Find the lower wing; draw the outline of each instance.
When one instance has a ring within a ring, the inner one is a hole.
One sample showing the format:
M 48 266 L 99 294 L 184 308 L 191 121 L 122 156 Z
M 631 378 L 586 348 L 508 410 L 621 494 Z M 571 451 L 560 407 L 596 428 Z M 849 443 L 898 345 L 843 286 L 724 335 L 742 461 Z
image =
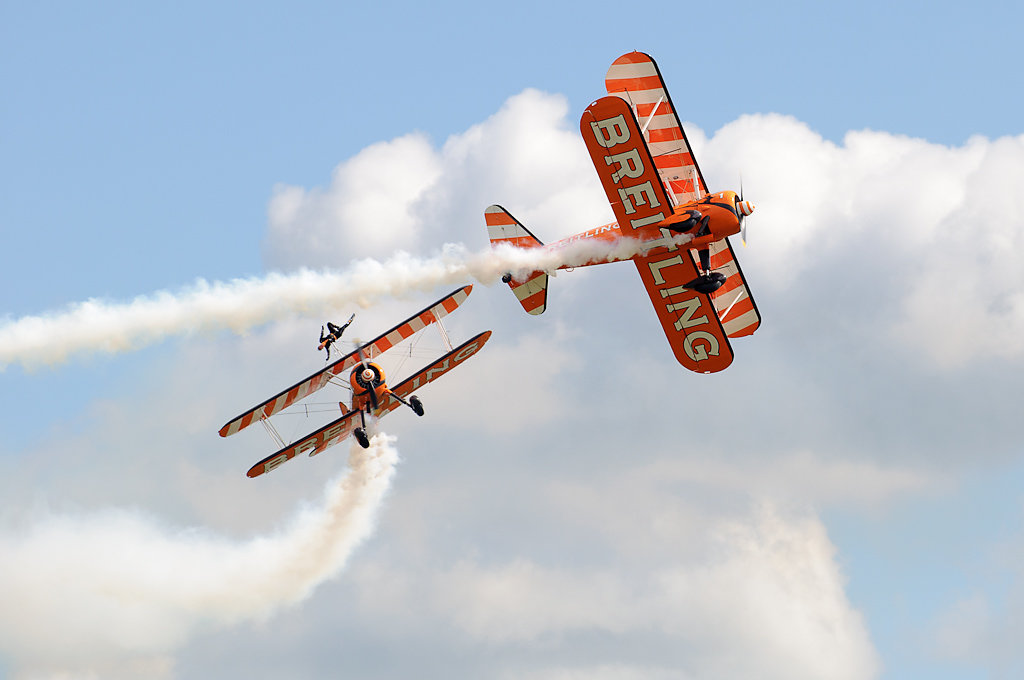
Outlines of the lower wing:
M 710 297 L 686 287 L 699 273 L 690 250 L 683 247 L 669 249 L 658 248 L 659 253 L 639 256 L 633 258 L 677 361 L 686 368 L 699 373 L 711 373 L 721 371 L 730 365 L 733 359 L 731 345 Z

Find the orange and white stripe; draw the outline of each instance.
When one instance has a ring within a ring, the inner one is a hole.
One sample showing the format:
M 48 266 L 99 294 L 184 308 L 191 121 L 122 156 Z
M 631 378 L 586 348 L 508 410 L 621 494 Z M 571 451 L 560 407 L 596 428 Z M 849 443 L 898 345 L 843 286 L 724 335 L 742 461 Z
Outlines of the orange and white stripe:
M 723 239 L 712 244 L 709 249 L 711 254 L 710 263 L 712 269 L 727 276 L 725 283 L 711 295 L 716 311 L 728 337 L 732 338 L 750 335 L 759 327 L 760 321 L 759 313 L 747 287 L 744 278 L 727 239 Z
M 543 246 L 542 242 L 536 237 L 500 205 L 491 205 L 485 211 L 485 220 L 492 247 L 501 244 L 506 244 L 519 248 L 533 248 Z M 526 312 L 537 316 L 546 310 L 548 276 L 544 271 L 533 272 L 524 280 L 513 280 L 507 283 Z
M 633 52 L 621 56 L 613 62 L 607 73 L 605 83 L 608 94 L 620 97 L 632 106 L 662 179 L 677 205 L 698 199 L 708 192 L 692 154 L 691 150 L 656 64 L 650 56 L 641 52 Z

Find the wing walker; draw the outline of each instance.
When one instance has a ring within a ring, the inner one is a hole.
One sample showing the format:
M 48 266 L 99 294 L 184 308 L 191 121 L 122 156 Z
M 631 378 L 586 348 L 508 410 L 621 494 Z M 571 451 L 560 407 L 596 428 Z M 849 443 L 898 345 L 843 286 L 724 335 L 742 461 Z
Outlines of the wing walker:
M 364 449 L 369 446 L 368 424 L 404 404 L 419 416 L 424 415 L 423 403 L 412 393 L 443 375 L 478 352 L 490 337 L 491 331 L 482 332 L 454 349 L 440 320 L 460 306 L 472 291 L 472 285 L 458 289 L 350 353 L 228 422 L 218 432 L 223 437 L 229 436 L 259 421 L 281 449 L 252 466 L 246 474 L 251 478 L 264 474 L 302 453 L 315 455 L 341 442 L 352 435 Z M 352 389 L 351 404 L 338 403 L 342 416 L 291 444 L 287 445 L 270 421 L 272 417 L 331 383 Z M 384 371 L 373 359 L 428 326 L 436 325 L 448 350 L 443 356 L 393 387 L 387 384 Z M 339 376 L 346 371 L 350 371 L 347 385 Z

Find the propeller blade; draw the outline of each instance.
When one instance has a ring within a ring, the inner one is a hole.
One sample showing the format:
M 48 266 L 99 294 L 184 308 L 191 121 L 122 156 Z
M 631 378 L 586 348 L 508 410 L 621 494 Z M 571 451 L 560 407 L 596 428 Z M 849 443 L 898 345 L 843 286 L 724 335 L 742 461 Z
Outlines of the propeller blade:
M 747 230 L 747 217 L 740 212 L 741 240 L 744 247 L 747 247 L 746 228 Z M 744 200 L 743 179 L 741 172 L 740 177 L 740 186 L 739 199 L 742 204 Z

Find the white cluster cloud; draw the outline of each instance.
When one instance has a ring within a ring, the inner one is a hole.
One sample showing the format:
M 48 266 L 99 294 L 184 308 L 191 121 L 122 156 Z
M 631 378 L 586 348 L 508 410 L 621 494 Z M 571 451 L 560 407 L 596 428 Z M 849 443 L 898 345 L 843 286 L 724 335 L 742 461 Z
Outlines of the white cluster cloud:
M 326 188 L 276 187 L 269 206 L 268 231 L 264 244 L 265 261 L 273 268 L 336 267 L 354 257 L 386 257 L 396 250 L 427 251 L 446 241 L 486 245 L 487 234 L 483 219 L 484 207 L 498 202 L 527 224 L 539 218 L 559 227 L 557 238 L 612 218 L 575 125 L 567 120 L 568 104 L 564 97 L 528 90 L 509 99 L 494 116 L 435 147 L 423 135 L 413 134 L 367 148 L 335 169 L 331 182 Z
M 1024 249 L 1024 197 L 1018 189 L 1024 181 L 1024 136 L 997 139 L 973 138 L 961 147 L 947 147 L 919 139 L 870 130 L 848 132 L 840 146 L 827 141 L 794 118 L 776 115 L 747 115 L 723 127 L 710 139 L 693 143 L 707 175 L 724 184 L 735 184 L 741 172 L 746 192 L 758 207 L 748 227 L 752 246 L 746 251 L 765 269 L 755 288 L 777 294 L 805 285 L 826 286 L 820 293 L 826 304 L 840 304 L 845 292 L 881 309 L 891 300 L 896 301 L 900 318 L 863 318 L 914 351 L 923 350 L 939 367 L 956 368 L 980 359 L 994 358 L 1018 361 L 1024 357 L 1024 272 L 1019 255 Z M 805 278 L 816 268 L 831 268 L 827 280 Z
M 271 235 L 268 247 L 275 262 L 337 267 L 353 259 L 400 250 L 410 250 L 422 245 L 414 208 L 424 192 L 437 185 L 441 172 L 436 153 L 429 141 L 422 134 L 411 134 L 397 139 L 372 145 L 336 168 L 330 186 L 326 189 L 305 190 L 300 187 L 281 185 L 276 187 L 268 208 Z M 313 263 L 304 255 L 309 251 L 317 252 L 318 256 Z
M 280 532 L 241 541 L 216 536 L 200 529 L 176 530 L 136 513 L 112 510 L 86 515 L 47 516 L 24 530 L 0 533 L 0 600 L 0 648 L 17 673 L 36 678 L 37 674 L 94 673 L 99 677 L 135 677 L 140 671 L 151 677 L 172 669 L 171 654 L 196 634 L 251 620 L 264 620 L 280 608 L 304 600 L 316 586 L 339 572 L 355 549 L 372 532 L 381 503 L 393 476 L 397 453 L 388 435 L 378 434 L 367 451 L 353 445 L 346 474 L 328 484 L 322 507 L 304 509 Z
M 874 677 L 880 668 L 862 617 L 853 610 L 844 593 L 845 583 L 835 561 L 835 550 L 819 520 L 805 515 L 787 515 L 767 504 L 750 513 L 730 518 L 702 517 L 700 511 L 691 511 L 695 529 L 677 528 L 675 539 L 684 545 L 660 546 L 650 544 L 631 546 L 625 565 L 553 567 L 523 558 L 495 565 L 464 559 L 445 568 L 408 578 L 375 564 L 362 565 L 354 572 L 364 592 L 368 617 L 412 628 L 426 620 L 443 621 L 489 646 L 545 644 L 590 633 L 618 636 L 665 636 L 679 651 L 673 677 L 840 678 L 854 680 Z M 627 677 L 643 668 L 623 664 L 617 669 Z M 387 583 L 393 584 L 387 597 L 378 596 Z

